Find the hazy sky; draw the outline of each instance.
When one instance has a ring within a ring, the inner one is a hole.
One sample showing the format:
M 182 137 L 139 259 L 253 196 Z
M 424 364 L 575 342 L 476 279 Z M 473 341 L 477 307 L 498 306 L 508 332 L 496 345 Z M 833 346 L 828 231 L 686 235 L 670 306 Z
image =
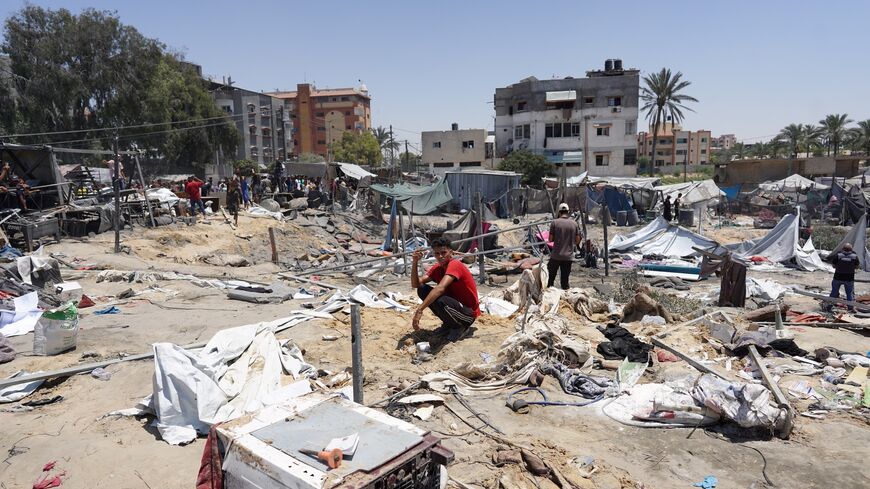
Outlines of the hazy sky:
M 220 78 L 230 74 L 240 87 L 255 90 L 294 89 L 297 83 L 309 81 L 322 88 L 356 86 L 361 79 L 372 93 L 373 125 L 393 125 L 396 136 L 418 146 L 421 130 L 448 130 L 452 121 L 464 128 L 492 128 L 494 90 L 530 75 L 542 78 L 584 75 L 586 69 L 601 68 L 606 58 L 620 58 L 644 74 L 665 67 L 681 71 L 692 84 L 686 92 L 699 99 L 683 127 L 735 134 L 748 142 L 769 137 L 789 122 L 815 123 L 826 114 L 846 112 L 855 120 L 870 119 L 870 57 L 866 43 L 870 1 L 715 1 L 613 2 L 451 1 L 406 1 L 378 2 L 229 0 L 63 1 L 32 0 L 33 4 L 76 11 L 89 7 L 116 11 L 122 21 L 186 54 L 188 60 L 202 65 L 204 73 Z M 4 18 L 25 4 L 17 0 L 2 0 L 0 12 Z

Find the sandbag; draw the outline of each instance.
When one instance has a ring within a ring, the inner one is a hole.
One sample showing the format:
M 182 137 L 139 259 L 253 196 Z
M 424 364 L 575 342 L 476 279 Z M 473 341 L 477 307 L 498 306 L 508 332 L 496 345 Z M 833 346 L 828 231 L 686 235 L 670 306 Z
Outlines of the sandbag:
M 76 348 L 79 318 L 75 301 L 71 301 L 62 306 L 44 313 L 37 323 L 34 330 L 34 343 L 33 354 L 45 356 L 59 354 Z

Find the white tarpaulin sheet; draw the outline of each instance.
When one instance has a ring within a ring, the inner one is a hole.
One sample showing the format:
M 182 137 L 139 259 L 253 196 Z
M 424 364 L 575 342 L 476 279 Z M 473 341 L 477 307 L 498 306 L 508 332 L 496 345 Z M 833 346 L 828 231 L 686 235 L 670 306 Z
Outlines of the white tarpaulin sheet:
M 797 174 L 793 174 L 783 179 L 759 184 L 760 189 L 768 191 L 792 192 L 810 189 L 824 190 L 830 188 L 830 186 L 817 183 L 812 180 Z
M 844 245 L 848 243 L 853 246 L 853 250 L 858 256 L 862 271 L 870 271 L 870 254 L 866 247 L 866 238 L 867 226 L 866 222 L 867 216 L 863 214 L 859 220 L 849 231 L 843 239 L 828 255 L 825 261 L 831 261 L 836 254 L 842 250 Z
M 686 207 L 691 206 L 695 206 L 702 203 L 713 204 L 719 201 L 719 199 L 725 197 L 725 193 L 720 190 L 713 180 L 707 180 L 674 184 L 655 187 L 655 190 L 662 191 L 662 198 L 670 196 L 672 200 L 676 199 L 678 194 L 682 194 L 681 201 L 681 205 Z
M 589 182 L 594 183 L 605 182 L 615 187 L 629 189 L 641 189 L 652 190 L 657 183 L 660 182 L 660 178 L 656 177 L 589 177 Z
M 654 254 L 669 257 L 682 257 L 697 254 L 693 247 L 706 249 L 719 247 L 717 242 L 681 227 L 671 225 L 660 216 L 643 228 L 628 235 L 623 236 L 619 235 L 615 236 L 609 245 L 609 249 L 613 251 L 632 251 L 646 255 Z
M 43 312 L 38 308 L 38 296 L 37 292 L 31 292 L 22 296 L 13 298 L 14 311 L 4 310 L 0 311 L 0 334 L 9 337 L 23 335 L 34 331 L 35 326 Z
M 338 163 L 341 170 L 345 175 L 351 178 L 358 180 L 368 177 L 373 177 L 376 175 L 365 170 L 359 166 L 355 164 L 345 163 Z
M 819 270 L 832 271 L 832 267 L 824 263 L 813 246 L 809 239 L 803 248 L 799 246 L 799 220 L 795 214 L 788 214 L 781 219 L 779 223 L 762 238 L 745 242 L 731 248 L 735 257 L 746 260 L 754 256 L 763 257 L 774 263 L 786 263 L 794 259 L 798 268 L 809 271 Z

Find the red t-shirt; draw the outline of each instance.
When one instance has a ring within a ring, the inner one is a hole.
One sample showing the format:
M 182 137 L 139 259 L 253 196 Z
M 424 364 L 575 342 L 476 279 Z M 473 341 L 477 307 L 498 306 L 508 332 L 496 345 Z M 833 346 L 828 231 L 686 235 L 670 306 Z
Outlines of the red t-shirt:
M 475 317 L 480 317 L 480 312 L 478 296 L 476 284 L 472 275 L 466 266 L 459 261 L 454 259 L 447 264 L 446 273 L 454 278 L 453 282 L 449 285 L 445 293 L 449 296 L 454 298 L 464 305 L 472 310 Z M 445 275 L 445 269 L 437 263 L 428 269 L 427 275 L 438 284 Z
M 193 200 L 199 200 L 201 197 L 200 192 L 200 188 L 203 184 L 202 182 L 193 181 L 185 183 L 185 190 L 189 198 Z

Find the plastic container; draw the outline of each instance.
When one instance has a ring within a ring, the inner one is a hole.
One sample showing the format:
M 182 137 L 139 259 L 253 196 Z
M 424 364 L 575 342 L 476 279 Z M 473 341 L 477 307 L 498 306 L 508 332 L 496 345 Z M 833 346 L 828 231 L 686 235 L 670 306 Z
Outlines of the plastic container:
M 634 226 L 638 225 L 639 221 L 639 218 L 638 213 L 636 209 L 633 209 L 627 212 L 627 225 L 630 226 Z
M 694 209 L 680 209 L 678 218 L 680 226 L 689 227 L 694 227 Z
M 618 211 L 616 214 L 616 221 L 618 227 L 626 226 L 627 220 L 627 211 Z

